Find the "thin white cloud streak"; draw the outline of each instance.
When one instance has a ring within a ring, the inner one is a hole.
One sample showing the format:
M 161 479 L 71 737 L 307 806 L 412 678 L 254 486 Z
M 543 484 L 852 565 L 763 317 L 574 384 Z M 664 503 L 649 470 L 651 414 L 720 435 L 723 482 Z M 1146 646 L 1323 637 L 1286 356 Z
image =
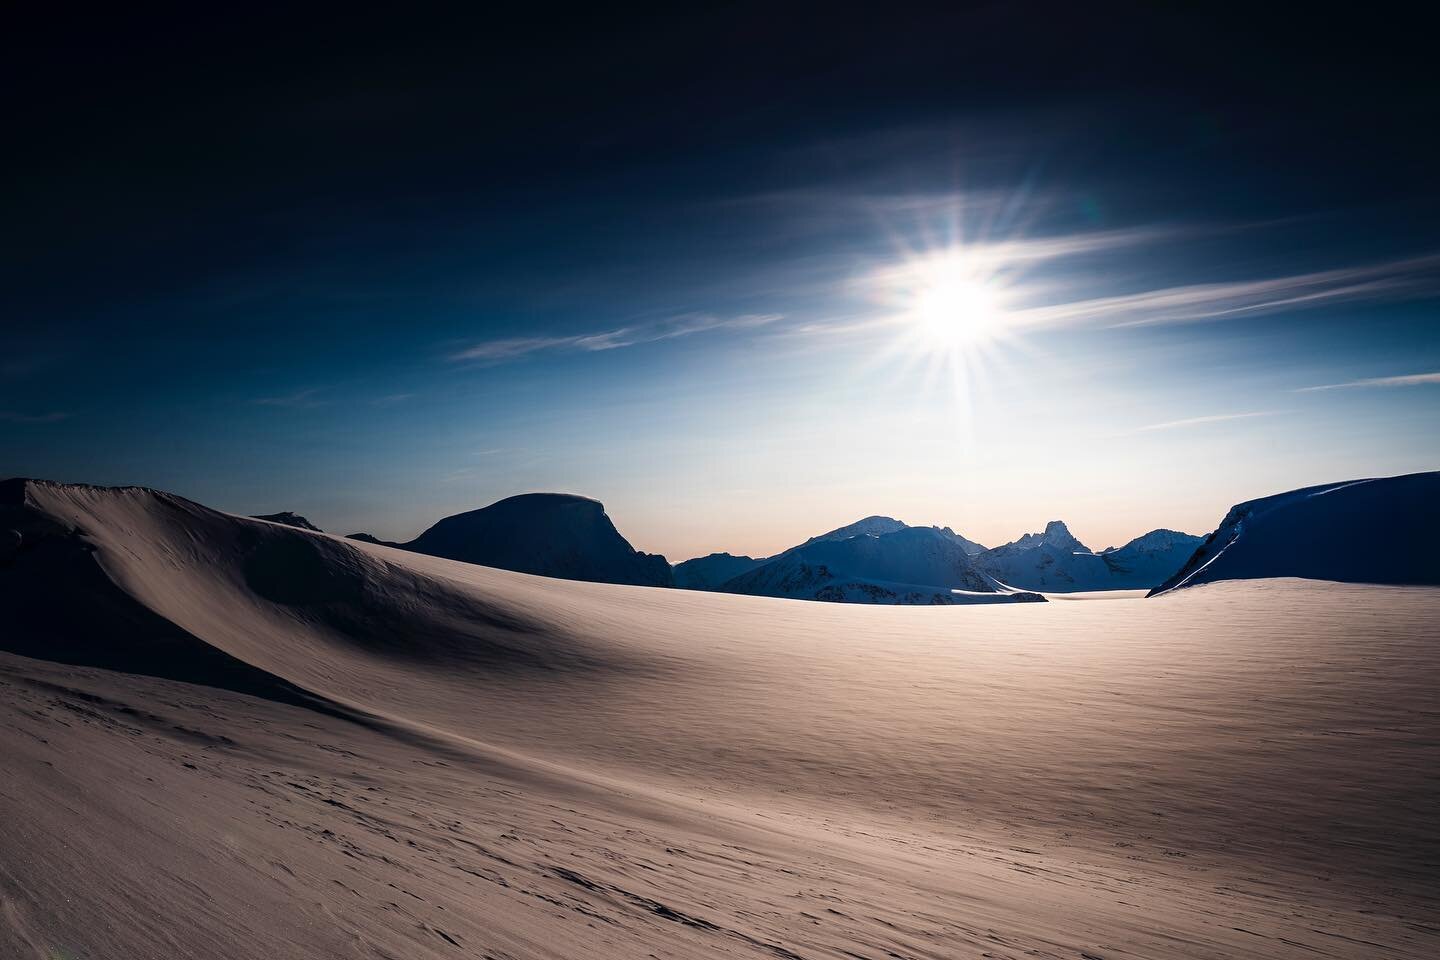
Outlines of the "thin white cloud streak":
M 883 299 L 911 289 L 930 258 L 962 260 L 966 269 L 996 276 L 1006 296 L 1017 303 L 1005 310 L 1006 325 L 1016 332 L 1079 327 L 1127 327 L 1219 321 L 1346 302 L 1386 302 L 1440 294 L 1440 252 L 1380 263 L 1254 280 L 1189 284 L 1125 294 L 1028 306 L 1023 302 L 1028 291 L 1032 297 L 1041 289 L 1032 279 L 1008 276 L 1012 271 L 1029 272 L 1050 262 L 1173 241 L 1231 228 L 1219 225 L 1181 227 L 1166 225 L 981 242 L 918 252 L 860 275 L 855 288 L 864 296 Z M 508 362 L 542 352 L 600 352 L 717 330 L 769 327 L 774 335 L 840 337 L 883 331 L 904 323 L 903 311 L 861 308 L 845 317 L 801 319 L 781 325 L 779 314 L 760 314 L 726 318 L 700 314 L 576 335 L 497 338 L 473 344 L 448 355 L 451 361 L 491 364 Z M 810 280 L 818 296 L 846 285 L 845 281 L 821 277 Z M 781 285 L 774 292 L 793 295 L 798 291 Z
M 755 314 L 724 318 L 705 315 L 689 315 L 657 323 L 632 325 L 605 331 L 569 336 L 551 336 L 500 338 L 481 342 L 449 355 L 451 361 L 506 362 L 539 352 L 551 351 L 598 352 L 673 339 L 716 330 L 753 329 L 769 325 L 781 319 L 779 314 Z
M 1275 416 L 1280 411 L 1255 411 L 1239 413 L 1211 415 L 1187 418 L 1146 425 L 1135 428 L 1131 433 L 1137 433 L 1172 430 L 1223 422 L 1262 417 Z
M 1392 300 L 1425 295 L 1440 290 L 1440 254 L 1430 254 L 1390 262 L 1261 280 L 1188 285 L 1130 294 L 1012 310 L 1006 316 L 1016 325 L 1051 328 L 1092 324 L 1119 327 L 1201 322 L 1356 300 Z
M 1436 384 L 1440 384 L 1440 372 L 1360 379 L 1346 382 L 1299 388 L 1292 392 L 1311 392 L 1359 388 L 1393 388 Z
M 256 398 L 253 402 L 258 405 L 289 408 L 312 407 L 322 405 L 325 401 L 316 399 L 316 395 L 321 392 L 321 388 L 310 388 L 297 391 L 289 394 Z
M 1072 234 L 1011 239 L 991 242 L 960 243 L 953 247 L 942 245 L 935 249 L 903 257 L 901 262 L 873 271 L 864 281 L 867 286 L 886 287 L 913 283 L 917 272 L 923 272 L 929 264 L 951 261 L 962 262 L 968 270 L 979 272 L 1001 268 L 1010 268 L 1152 244 L 1193 235 L 1197 230 L 1166 226 L 1107 230 Z
M 1440 294 L 1440 254 L 1429 254 L 1385 263 L 1260 280 L 1179 286 L 1129 294 L 1028 307 L 1021 305 L 1004 309 L 1004 325 L 1014 333 L 1084 327 L 1131 327 L 1216 321 L 1343 302 L 1382 302 Z M 796 337 L 864 337 L 905 327 L 910 322 L 903 309 L 885 309 L 792 324 L 777 332 Z M 862 283 L 875 296 L 892 295 L 919 272 L 915 261 L 870 272 Z M 1072 243 L 1062 239 L 1047 244 L 1057 257 L 1068 251 L 1086 251 L 1083 239 Z M 1003 292 L 1017 298 L 1025 293 L 1023 283 Z M 1030 251 L 1038 261 L 1046 243 Z M 1112 238 L 1087 249 L 1099 250 Z M 968 261 L 970 248 L 961 255 Z
M 63 412 L 53 412 L 42 414 L 26 414 L 14 411 L 0 411 L 0 422 L 4 422 L 20 424 L 47 424 L 59 422 L 70 418 L 71 414 Z

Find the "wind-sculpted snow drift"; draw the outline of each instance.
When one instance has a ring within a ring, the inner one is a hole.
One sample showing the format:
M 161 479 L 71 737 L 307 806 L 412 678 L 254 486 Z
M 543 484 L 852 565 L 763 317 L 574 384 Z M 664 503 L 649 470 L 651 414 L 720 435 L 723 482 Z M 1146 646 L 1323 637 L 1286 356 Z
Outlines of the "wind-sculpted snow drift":
M 162 492 L 11 481 L 0 493 L 0 957 L 453 958 L 951 957 L 1433 958 L 1440 947 L 1434 896 L 1440 717 L 1432 708 L 1439 669 L 1440 590 L 1286 581 L 1210 585 L 1157 600 L 919 608 L 817 603 L 540 578 L 228 515 Z
M 1231 508 L 1217 529 L 1174 576 L 1152 592 L 1157 594 L 1180 588 L 1226 580 L 1292 577 L 1355 583 L 1440 585 L 1440 471 L 1386 478 L 1358 480 L 1310 487 L 1242 503 Z
M 211 684 L 255 694 L 306 683 L 314 693 L 347 693 L 336 666 L 352 659 L 502 673 L 517 669 L 599 669 L 603 658 L 570 638 L 563 626 L 531 617 L 517 606 L 477 596 L 453 583 L 374 556 L 342 540 L 293 527 L 221 514 L 174 495 L 140 488 L 106 488 L 20 480 L 0 485 L 0 528 L 10 528 L 14 541 L 0 591 L 7 612 L 27 629 L 9 632 L 10 648 L 21 653 Z

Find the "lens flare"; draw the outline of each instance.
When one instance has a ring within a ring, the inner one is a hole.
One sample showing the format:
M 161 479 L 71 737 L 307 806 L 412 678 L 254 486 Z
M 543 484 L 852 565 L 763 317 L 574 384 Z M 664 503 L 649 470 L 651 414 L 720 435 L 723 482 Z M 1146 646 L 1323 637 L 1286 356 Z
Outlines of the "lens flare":
M 987 383 L 1029 350 L 1020 334 L 1024 325 L 1018 287 L 1025 269 L 1003 244 L 965 243 L 957 226 L 945 242 L 902 246 L 896 259 L 865 274 L 866 289 L 892 339 L 865 363 L 899 367 L 897 382 L 909 385 L 918 406 L 944 402 L 953 412 L 951 423 L 962 442 L 973 440 L 977 419 L 994 413 Z

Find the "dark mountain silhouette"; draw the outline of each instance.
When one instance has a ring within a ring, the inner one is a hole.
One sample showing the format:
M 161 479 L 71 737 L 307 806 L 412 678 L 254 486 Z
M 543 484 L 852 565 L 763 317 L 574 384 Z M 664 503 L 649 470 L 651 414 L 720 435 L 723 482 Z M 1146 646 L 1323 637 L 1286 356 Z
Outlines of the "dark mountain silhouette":
M 288 510 L 273 514 L 265 515 L 255 515 L 252 519 L 258 519 L 315 532 L 323 532 L 320 528 L 309 521 L 304 517 Z
M 1151 594 L 1223 580 L 1289 577 L 1357 583 L 1440 585 L 1440 471 L 1385 478 L 1359 480 L 1305 488 L 1238 504 L 1229 511 L 1218 527 L 1175 575 Z
M 409 543 L 389 544 L 359 533 L 350 538 L 385 545 L 423 554 L 543 576 L 598 582 L 670 587 L 674 582 L 669 563 L 664 557 L 636 551 L 617 530 L 599 501 L 569 494 L 533 493 L 511 497 L 480 509 L 444 518 Z
M 720 552 L 678 563 L 673 569 L 675 586 L 686 589 L 705 590 L 714 590 L 727 581 L 767 562 L 767 558 L 755 558 Z

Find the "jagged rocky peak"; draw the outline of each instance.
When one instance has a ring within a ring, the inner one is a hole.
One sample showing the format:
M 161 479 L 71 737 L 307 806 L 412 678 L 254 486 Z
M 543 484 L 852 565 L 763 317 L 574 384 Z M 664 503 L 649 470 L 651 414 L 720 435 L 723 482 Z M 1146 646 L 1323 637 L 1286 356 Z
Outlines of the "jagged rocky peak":
M 1048 522 L 1042 532 L 1024 534 L 1016 540 L 996 548 L 997 551 L 1007 551 L 1026 550 L 1047 546 L 1071 552 L 1092 552 L 1073 535 L 1063 520 L 1053 520 Z
M 1184 564 L 1202 539 L 1171 530 L 1157 530 L 1117 547 L 1094 553 L 1074 536 L 1063 521 L 1056 520 L 1048 523 L 1042 532 L 1028 534 L 1011 543 L 980 554 L 975 560 L 980 568 L 1011 587 L 1052 592 L 1071 592 L 1148 589 L 1163 582 Z
M 1060 520 L 1053 520 L 1048 522 L 1041 537 L 1044 541 L 1053 545 L 1069 547 L 1079 550 L 1088 550 L 1071 532 L 1065 522 Z

